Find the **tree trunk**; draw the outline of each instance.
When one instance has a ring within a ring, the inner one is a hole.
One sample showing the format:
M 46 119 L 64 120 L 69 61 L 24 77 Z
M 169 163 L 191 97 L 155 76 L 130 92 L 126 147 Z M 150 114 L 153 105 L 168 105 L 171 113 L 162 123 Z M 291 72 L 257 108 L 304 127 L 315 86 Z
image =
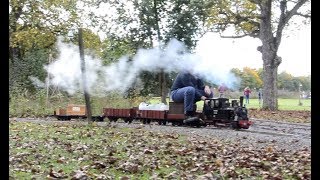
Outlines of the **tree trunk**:
M 263 98 L 263 109 L 267 110 L 271 110 L 273 111 L 278 109 L 277 96 L 277 88 L 276 84 L 277 74 L 277 68 L 275 68 L 269 65 L 271 63 L 265 63 L 264 61 L 264 72 L 263 83 L 264 81 L 263 90 L 264 93 Z M 273 60 L 268 60 L 271 61 Z
M 263 109 L 270 110 L 274 111 L 278 109 L 277 102 L 277 73 L 278 67 L 281 62 L 281 58 L 277 56 L 277 51 L 278 49 L 276 43 L 277 42 L 273 35 L 271 21 L 271 8 L 272 0 L 261 1 L 261 10 L 260 33 L 260 40 L 262 41 L 262 45 L 261 49 L 257 49 L 262 53 L 263 67 L 263 90 L 264 94 L 263 99 Z
M 159 80 L 161 96 L 161 102 L 165 104 L 167 104 L 166 98 L 167 96 L 167 90 L 166 77 L 164 72 L 161 68 L 161 70 L 159 74 Z M 157 0 L 152 1 L 154 2 L 153 5 L 154 5 L 153 8 L 156 21 L 156 28 L 157 34 L 159 45 L 160 45 L 162 39 L 161 36 L 159 24 L 159 13 L 157 9 Z
M 165 75 L 166 75 L 162 69 L 161 70 L 159 74 L 158 73 L 159 77 L 159 82 L 160 90 L 161 102 L 165 104 L 167 104 L 166 98 L 167 96 L 168 91 L 167 93 L 166 80 L 164 79 L 166 79 Z
M 167 105 L 167 101 L 166 100 L 168 91 L 167 93 L 167 89 L 166 76 L 166 75 L 163 71 L 163 69 L 160 74 L 162 80 L 161 83 L 161 102 L 165 104 L 166 105 Z
M 10 64 L 9 71 L 9 91 L 11 91 L 12 87 L 14 87 L 18 77 L 17 76 L 18 72 L 20 71 L 19 66 L 19 59 L 21 59 L 20 51 L 18 47 L 9 47 L 9 62 L 10 60 L 9 66 Z

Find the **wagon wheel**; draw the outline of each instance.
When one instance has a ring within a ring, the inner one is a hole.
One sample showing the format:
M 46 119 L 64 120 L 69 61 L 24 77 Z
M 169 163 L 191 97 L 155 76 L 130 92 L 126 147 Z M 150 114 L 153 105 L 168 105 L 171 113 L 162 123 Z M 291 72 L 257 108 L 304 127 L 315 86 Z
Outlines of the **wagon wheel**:
M 149 119 L 147 119 L 147 124 L 150 124 L 151 122 L 151 120 Z
M 167 121 L 165 120 L 159 120 L 158 123 L 160 125 L 166 125 L 167 123 Z
M 109 121 L 112 122 L 116 122 L 118 118 L 114 117 L 111 117 L 107 119 L 111 120 Z
M 124 121 L 129 124 L 132 123 L 133 119 L 131 118 L 125 118 Z
M 166 125 L 167 122 L 164 120 L 158 120 L 158 124 L 161 125 Z
M 110 117 L 107 117 L 110 122 L 112 122 L 114 120 Z
M 104 122 L 105 117 L 103 116 L 101 117 L 99 117 L 99 121 L 102 122 Z
M 148 122 L 146 121 L 148 120 L 144 119 L 142 120 L 143 124 L 146 124 Z
M 71 120 L 71 117 L 65 116 L 60 116 L 60 120 L 64 121 Z

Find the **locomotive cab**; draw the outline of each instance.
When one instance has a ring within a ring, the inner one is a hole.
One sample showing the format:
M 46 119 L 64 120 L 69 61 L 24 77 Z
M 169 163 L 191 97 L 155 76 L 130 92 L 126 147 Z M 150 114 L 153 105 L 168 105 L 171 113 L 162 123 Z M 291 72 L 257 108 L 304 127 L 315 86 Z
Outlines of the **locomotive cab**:
M 243 96 L 240 96 L 240 101 L 236 100 L 232 100 L 230 104 L 230 102 L 228 98 L 214 98 L 206 99 L 206 103 L 204 103 L 203 109 L 203 113 L 207 122 L 212 122 L 209 124 L 213 124 L 217 126 L 221 125 L 224 126 L 231 125 L 231 127 L 239 129 L 239 128 L 243 128 L 246 129 L 251 125 L 248 121 L 247 111 L 246 107 L 243 106 Z
M 227 98 L 211 98 L 206 100 L 207 102 L 208 103 L 204 103 L 203 112 L 207 119 L 215 119 L 226 120 L 230 120 L 234 118 L 233 108 L 230 105 L 229 99 Z

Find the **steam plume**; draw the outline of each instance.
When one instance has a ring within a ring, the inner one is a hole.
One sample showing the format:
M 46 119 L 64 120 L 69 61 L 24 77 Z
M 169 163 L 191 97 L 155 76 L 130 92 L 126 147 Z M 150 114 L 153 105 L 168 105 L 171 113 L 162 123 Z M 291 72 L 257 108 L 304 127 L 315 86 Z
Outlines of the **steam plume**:
M 106 66 L 102 65 L 101 61 L 85 54 L 85 60 L 87 83 L 88 89 L 90 94 L 96 94 L 100 92 L 101 95 L 114 90 L 121 92 L 125 91 L 135 82 L 137 82 L 139 73 L 143 71 L 157 72 L 161 69 L 167 72 L 179 71 L 192 68 L 193 71 L 204 78 L 209 82 L 217 84 L 225 83 L 229 87 L 233 86 L 237 81 L 234 75 L 229 73 L 229 69 L 222 68 L 207 60 L 202 59 L 199 55 L 188 53 L 183 43 L 173 38 L 164 48 L 163 50 L 157 47 L 152 49 L 139 49 L 130 62 L 128 56 L 121 57 L 118 62 Z M 60 51 L 59 57 L 52 63 L 44 67 L 50 76 L 49 80 L 51 85 L 57 86 L 61 89 L 66 91 L 71 94 L 82 90 L 82 86 L 79 50 L 78 46 L 63 43 L 58 41 L 58 47 Z

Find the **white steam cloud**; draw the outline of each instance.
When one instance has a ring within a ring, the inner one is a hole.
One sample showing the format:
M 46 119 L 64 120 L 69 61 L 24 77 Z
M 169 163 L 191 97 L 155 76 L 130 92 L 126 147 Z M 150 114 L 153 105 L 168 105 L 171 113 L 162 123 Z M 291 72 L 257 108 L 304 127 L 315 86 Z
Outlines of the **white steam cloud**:
M 125 92 L 135 82 L 139 82 L 138 76 L 141 71 L 159 72 L 161 68 L 166 72 L 177 72 L 182 70 L 191 69 L 199 75 L 203 77 L 206 81 L 217 84 L 225 83 L 231 89 L 238 81 L 234 75 L 229 73 L 229 68 L 221 68 L 221 66 L 212 65 L 213 63 L 205 60 L 196 54 L 187 53 L 184 44 L 173 38 L 165 47 L 163 50 L 159 48 L 147 49 L 139 49 L 130 62 L 128 56 L 124 56 L 117 62 L 106 66 L 102 65 L 101 60 L 85 55 L 86 77 L 87 88 L 90 94 L 101 95 L 111 91 Z M 66 44 L 59 41 L 57 42 L 60 53 L 59 57 L 52 63 L 44 67 L 49 75 L 49 79 L 45 80 L 50 82 L 50 85 L 57 86 L 62 90 L 67 91 L 70 95 L 78 91 L 82 91 L 82 78 L 80 66 L 80 62 L 79 47 L 71 44 Z M 43 85 L 37 79 L 33 78 L 34 83 Z
M 33 76 L 29 76 L 29 78 L 32 82 L 32 83 L 35 87 L 44 88 L 47 86 L 37 78 Z

